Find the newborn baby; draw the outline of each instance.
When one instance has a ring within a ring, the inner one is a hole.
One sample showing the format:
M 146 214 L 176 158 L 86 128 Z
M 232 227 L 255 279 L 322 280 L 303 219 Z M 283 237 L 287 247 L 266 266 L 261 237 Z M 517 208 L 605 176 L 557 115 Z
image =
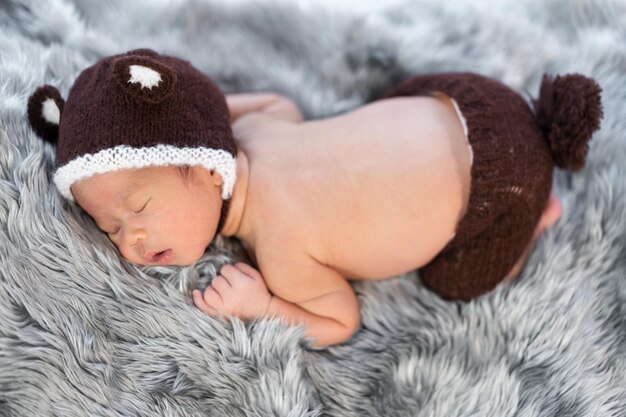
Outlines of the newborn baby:
M 347 341 L 359 327 L 359 304 L 348 280 L 386 279 L 419 268 L 426 286 L 444 298 L 469 300 L 518 275 L 538 234 L 558 219 L 562 208 L 551 188 L 553 164 L 577 170 L 584 165 L 588 140 L 599 125 L 601 113 L 598 85 L 586 77 L 545 78 L 533 111 L 516 93 L 497 82 L 471 73 L 415 77 L 395 87 L 382 98 L 353 111 L 326 119 L 306 121 L 293 101 L 275 94 L 237 94 L 224 97 L 213 83 L 186 62 L 144 49 L 104 58 L 80 75 L 65 102 L 54 87 L 41 87 L 29 100 L 29 118 L 40 135 L 58 144 L 56 184 L 63 196 L 75 201 L 94 219 L 128 261 L 143 265 L 188 265 L 198 260 L 217 234 L 239 239 L 254 264 L 225 265 L 204 291 L 193 290 L 194 305 L 213 316 L 234 315 L 246 320 L 277 316 L 304 327 L 315 346 L 322 347 Z

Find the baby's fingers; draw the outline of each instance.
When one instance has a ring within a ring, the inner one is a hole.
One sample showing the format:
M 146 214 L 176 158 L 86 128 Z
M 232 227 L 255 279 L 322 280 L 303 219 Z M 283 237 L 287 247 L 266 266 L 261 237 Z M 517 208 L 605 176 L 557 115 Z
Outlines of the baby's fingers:
M 248 276 L 254 279 L 262 279 L 260 272 L 251 266 L 247 264 L 242 262 L 238 262 L 238 263 L 234 265 L 242 272 Z
M 192 296 L 194 304 L 197 308 L 206 313 L 210 315 L 216 317 L 220 315 L 217 310 L 209 305 L 204 299 L 201 291 L 195 288 L 192 292 Z
M 221 297 L 223 294 L 227 294 L 230 289 L 231 289 L 231 285 L 229 281 L 223 276 L 222 275 L 218 275 L 212 280 L 211 285 Z

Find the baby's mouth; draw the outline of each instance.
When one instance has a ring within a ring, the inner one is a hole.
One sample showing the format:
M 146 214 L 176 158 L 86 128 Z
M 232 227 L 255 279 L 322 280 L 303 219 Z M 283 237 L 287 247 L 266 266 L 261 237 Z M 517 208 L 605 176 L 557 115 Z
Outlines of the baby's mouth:
M 172 257 L 172 249 L 168 249 L 154 254 L 151 260 L 152 262 L 156 262 L 160 264 L 166 264 Z

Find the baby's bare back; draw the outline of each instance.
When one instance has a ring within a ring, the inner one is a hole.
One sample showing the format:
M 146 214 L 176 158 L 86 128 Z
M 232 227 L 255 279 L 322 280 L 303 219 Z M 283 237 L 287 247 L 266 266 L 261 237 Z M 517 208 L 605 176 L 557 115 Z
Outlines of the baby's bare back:
M 249 194 L 263 217 L 262 229 L 255 232 L 255 242 L 248 242 L 247 249 L 256 263 L 256 256 L 275 257 L 276 263 L 293 251 L 304 251 L 321 263 L 352 279 L 382 279 L 421 267 L 434 257 L 448 242 L 466 207 L 469 191 L 470 171 L 469 152 L 461 125 L 449 101 L 430 97 L 401 97 L 375 102 L 343 115 L 327 119 L 294 124 L 259 115 L 246 116 L 232 126 L 238 145 L 247 152 L 251 168 Z

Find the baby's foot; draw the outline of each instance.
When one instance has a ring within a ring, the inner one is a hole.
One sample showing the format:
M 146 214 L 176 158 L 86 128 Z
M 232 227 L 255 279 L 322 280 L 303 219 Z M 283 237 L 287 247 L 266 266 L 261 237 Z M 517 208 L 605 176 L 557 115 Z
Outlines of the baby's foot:
M 525 263 L 531 249 L 543 231 L 543 230 L 552 225 L 557 221 L 561 214 L 562 210 L 562 205 L 560 200 L 556 194 L 552 192 L 546 207 L 539 222 L 536 227 L 531 241 L 520 258 L 502 282 L 510 282 L 518 276 Z

